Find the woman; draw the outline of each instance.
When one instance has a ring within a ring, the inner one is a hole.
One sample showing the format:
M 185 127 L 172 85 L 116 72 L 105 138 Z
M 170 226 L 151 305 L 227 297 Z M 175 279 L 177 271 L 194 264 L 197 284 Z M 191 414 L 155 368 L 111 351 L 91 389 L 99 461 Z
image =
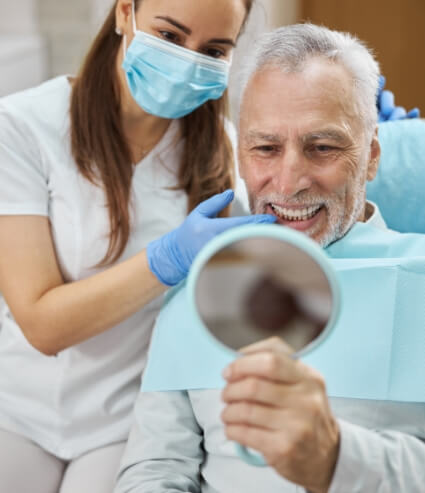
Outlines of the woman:
M 132 0 L 117 0 L 89 53 L 77 79 L 60 77 L 31 90 L 5 98 L 0 103 L 0 287 L 7 304 L 0 323 L 0 492 L 112 492 L 114 477 L 129 429 L 130 413 L 139 385 L 153 323 L 166 287 L 182 281 L 196 252 L 210 237 L 238 223 L 273 221 L 272 217 L 214 219 L 233 199 L 232 148 L 225 129 L 226 96 L 221 96 L 226 88 L 230 56 L 253 2 L 250 0 Z M 189 210 L 191 215 L 179 227 Z

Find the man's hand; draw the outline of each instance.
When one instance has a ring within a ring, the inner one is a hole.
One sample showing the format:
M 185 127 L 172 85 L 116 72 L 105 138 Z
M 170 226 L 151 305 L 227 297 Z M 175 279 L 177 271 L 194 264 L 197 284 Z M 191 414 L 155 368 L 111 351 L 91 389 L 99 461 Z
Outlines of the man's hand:
M 291 359 L 290 352 L 284 342 L 277 338 L 273 338 L 243 349 L 244 355 L 227 367 L 223 374 L 228 383 L 221 395 L 226 405 L 222 414 L 227 438 L 261 452 L 269 465 L 285 478 L 304 487 L 313 493 L 328 492 L 338 457 L 340 435 L 338 423 L 331 412 L 326 393 L 325 383 L 321 375 L 298 360 Z

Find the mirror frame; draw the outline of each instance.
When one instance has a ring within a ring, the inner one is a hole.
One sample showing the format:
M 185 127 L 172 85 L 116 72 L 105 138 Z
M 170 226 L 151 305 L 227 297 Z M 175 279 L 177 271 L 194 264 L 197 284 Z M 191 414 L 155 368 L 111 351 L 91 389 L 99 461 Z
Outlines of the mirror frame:
M 322 269 L 329 283 L 332 297 L 332 309 L 328 322 L 319 337 L 315 339 L 292 356 L 297 358 L 307 355 L 323 342 L 330 334 L 337 322 L 341 308 L 341 298 L 339 282 L 336 276 L 335 270 L 325 252 L 320 246 L 304 234 L 282 225 L 263 225 L 247 225 L 234 228 L 214 237 L 199 253 L 193 263 L 188 275 L 186 293 L 188 297 L 188 306 L 196 320 L 214 342 L 233 354 L 239 354 L 219 340 L 212 334 L 201 318 L 196 305 L 196 288 L 199 275 L 204 267 L 213 256 L 220 250 L 242 240 L 250 238 L 271 238 L 286 242 L 300 249 L 312 258 Z

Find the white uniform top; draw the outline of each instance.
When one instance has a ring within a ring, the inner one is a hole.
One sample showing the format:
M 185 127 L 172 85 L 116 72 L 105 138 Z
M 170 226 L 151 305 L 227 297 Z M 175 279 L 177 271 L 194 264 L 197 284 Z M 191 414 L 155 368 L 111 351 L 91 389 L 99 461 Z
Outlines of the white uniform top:
M 131 411 L 139 388 L 152 328 L 161 303 L 161 298 L 154 301 L 122 323 L 103 333 L 54 356 L 45 356 L 29 345 L 6 305 L 0 318 L 0 427 L 27 436 L 58 457 L 69 460 L 92 449 L 127 438 L 131 420 Z M 102 270 L 94 267 L 103 257 L 108 247 L 109 222 L 104 192 L 79 174 L 70 150 L 70 130 L 69 107 L 71 88 L 66 77 L 59 77 L 35 88 L 0 99 L 0 215 L 40 215 L 49 217 L 60 268 L 66 281 L 74 281 L 86 278 Z M 122 258 L 124 260 L 141 251 L 149 242 L 179 225 L 187 214 L 187 195 L 183 192 L 168 189 L 177 184 L 176 175 L 184 141 L 178 141 L 178 122 L 174 121 L 154 150 L 137 165 L 133 179 L 133 202 L 132 217 L 134 228 Z

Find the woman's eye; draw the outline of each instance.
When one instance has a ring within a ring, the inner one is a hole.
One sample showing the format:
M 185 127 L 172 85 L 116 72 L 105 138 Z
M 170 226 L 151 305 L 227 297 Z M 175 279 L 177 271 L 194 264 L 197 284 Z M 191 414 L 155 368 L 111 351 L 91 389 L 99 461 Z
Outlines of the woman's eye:
M 225 52 L 222 50 L 214 48 L 209 48 L 205 50 L 206 55 L 207 55 L 214 58 L 219 58 L 225 56 Z
M 179 39 L 178 35 L 175 34 L 175 33 L 167 31 L 160 31 L 160 33 L 163 39 L 164 39 L 167 41 L 178 44 L 180 40 Z

